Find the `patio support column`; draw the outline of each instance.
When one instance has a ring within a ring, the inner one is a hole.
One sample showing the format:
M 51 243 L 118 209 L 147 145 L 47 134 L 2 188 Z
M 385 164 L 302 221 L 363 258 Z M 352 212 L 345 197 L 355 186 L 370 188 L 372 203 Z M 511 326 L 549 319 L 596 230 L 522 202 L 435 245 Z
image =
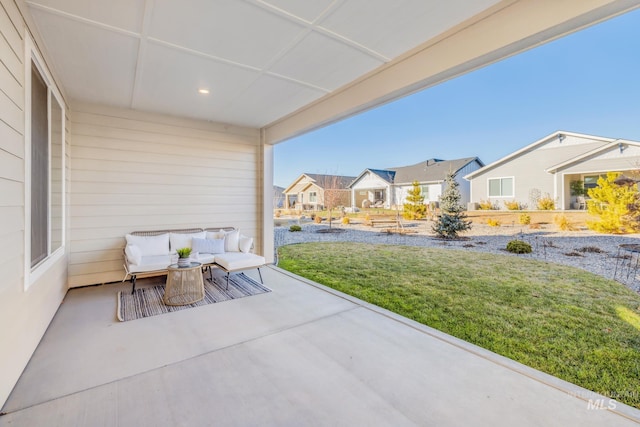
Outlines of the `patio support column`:
M 262 254 L 265 258 L 267 263 L 274 263 L 274 242 L 273 197 L 270 196 L 273 194 L 273 171 L 274 167 L 273 156 L 273 145 L 265 143 L 265 133 L 263 128 L 260 134 L 260 169 L 262 172 L 260 193 L 256 202 L 261 204 L 258 207 L 262 231 Z

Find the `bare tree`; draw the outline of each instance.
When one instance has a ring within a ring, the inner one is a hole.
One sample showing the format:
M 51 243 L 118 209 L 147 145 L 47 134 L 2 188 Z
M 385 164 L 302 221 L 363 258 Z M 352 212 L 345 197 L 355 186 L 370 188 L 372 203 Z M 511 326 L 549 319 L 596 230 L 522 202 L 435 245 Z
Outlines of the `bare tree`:
M 324 209 L 328 210 L 329 216 L 329 228 L 332 228 L 332 212 L 340 206 L 344 206 L 346 201 L 350 198 L 350 191 L 344 187 L 343 177 L 335 175 L 322 175 L 316 184 L 322 188 L 323 188 L 322 202 Z

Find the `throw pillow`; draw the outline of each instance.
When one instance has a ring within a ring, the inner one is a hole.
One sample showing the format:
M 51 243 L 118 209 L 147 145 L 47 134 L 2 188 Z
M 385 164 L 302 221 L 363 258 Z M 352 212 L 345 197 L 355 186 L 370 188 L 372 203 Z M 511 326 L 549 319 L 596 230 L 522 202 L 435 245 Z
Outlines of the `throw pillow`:
M 125 251 L 128 261 L 135 265 L 140 265 L 140 264 L 142 260 L 142 255 L 140 250 L 137 246 L 133 245 L 127 245 L 125 249 Z
M 239 230 L 233 230 L 225 233 L 225 252 L 239 252 L 239 237 L 240 235 Z
M 219 254 L 225 252 L 224 244 L 225 240 L 224 238 L 220 239 L 208 239 L 192 238 L 192 247 L 193 251 L 200 253 L 213 254 Z
M 250 252 L 253 245 L 253 238 L 242 235 L 239 238 L 239 248 L 240 252 L 246 253 Z
M 206 232 L 202 232 L 192 233 L 170 233 L 170 247 L 173 254 L 177 249 L 184 248 L 192 248 L 192 238 L 199 238 L 204 239 L 206 236 Z
M 169 252 L 169 233 L 165 233 L 157 236 L 135 236 L 128 233 L 125 237 L 128 245 L 134 245 L 138 247 L 141 253 L 141 256 L 146 256 L 167 255 Z

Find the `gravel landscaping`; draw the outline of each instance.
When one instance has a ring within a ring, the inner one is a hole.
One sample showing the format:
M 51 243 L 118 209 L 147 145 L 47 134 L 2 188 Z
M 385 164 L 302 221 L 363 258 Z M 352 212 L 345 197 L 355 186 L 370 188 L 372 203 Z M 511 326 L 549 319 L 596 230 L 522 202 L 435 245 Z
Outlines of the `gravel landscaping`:
M 348 241 L 366 243 L 446 248 L 494 253 L 534 259 L 577 267 L 612 280 L 618 262 L 618 277 L 623 262 L 628 263 L 630 259 L 618 257 L 618 247 L 622 244 L 640 244 L 640 235 L 611 235 L 597 234 L 587 230 L 562 232 L 542 229 L 535 230 L 520 226 L 508 226 L 492 227 L 481 224 L 474 224 L 472 230 L 463 234 L 461 240 L 442 240 L 435 237 L 431 231 L 431 223 L 427 221 L 408 224 L 404 229 L 412 233 L 403 234 L 387 232 L 379 227 L 375 229 L 361 224 L 335 225 L 342 232 L 324 233 L 317 231 L 328 229 L 326 224 L 301 224 L 302 232 L 291 232 L 288 225 L 275 227 L 275 247 L 299 243 Z M 514 255 L 505 250 L 507 243 L 514 239 L 524 240 L 532 246 L 533 252 L 529 254 Z M 628 280 L 619 280 L 633 290 L 640 293 L 640 281 L 631 274 Z M 635 256 L 632 261 L 636 262 Z

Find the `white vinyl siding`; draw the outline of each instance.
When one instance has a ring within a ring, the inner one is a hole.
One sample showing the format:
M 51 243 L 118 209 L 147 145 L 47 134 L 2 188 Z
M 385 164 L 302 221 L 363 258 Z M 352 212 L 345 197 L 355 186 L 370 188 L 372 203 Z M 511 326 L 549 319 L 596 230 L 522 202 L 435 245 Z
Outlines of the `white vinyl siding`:
M 489 197 L 514 197 L 514 177 L 503 177 L 501 178 L 494 178 L 488 179 L 488 191 Z
M 254 237 L 256 252 L 262 248 L 261 229 L 258 224 L 260 177 L 260 147 L 258 130 L 234 127 L 91 105 L 80 105 L 72 115 L 72 156 L 73 172 L 71 186 L 71 234 L 69 268 L 69 285 L 76 286 L 121 280 L 124 274 L 122 249 L 125 243 L 124 235 L 132 231 L 192 227 L 236 226 L 243 234 Z
M 7 326 L 0 329 L 0 341 L 5 351 L 0 351 L 0 407 L 4 403 L 36 348 L 66 293 L 66 258 L 62 257 L 46 266 L 46 271 L 25 290 L 30 262 L 30 252 L 26 240 L 27 225 L 24 215 L 30 204 L 25 196 L 25 187 L 27 179 L 26 140 L 26 115 L 27 103 L 26 74 L 31 71 L 30 55 L 23 36 L 27 31 L 16 4 L 9 0 L 0 0 L 0 195 L 0 264 L 2 279 L 0 283 L 0 324 Z

